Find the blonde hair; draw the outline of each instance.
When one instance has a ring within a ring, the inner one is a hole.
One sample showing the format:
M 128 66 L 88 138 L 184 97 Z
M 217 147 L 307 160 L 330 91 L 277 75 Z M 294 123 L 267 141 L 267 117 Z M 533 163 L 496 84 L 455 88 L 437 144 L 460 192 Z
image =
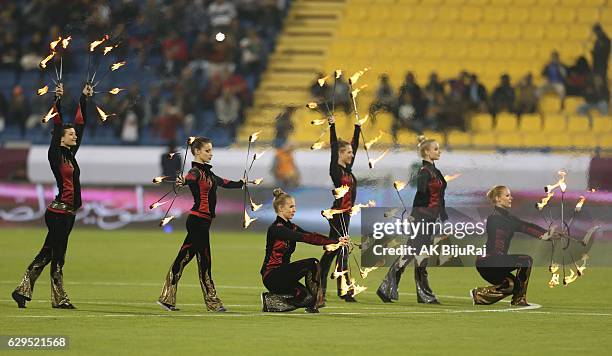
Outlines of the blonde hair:
M 491 203 L 495 204 L 496 202 L 496 198 L 500 197 L 505 189 L 509 189 L 505 186 L 501 185 L 498 185 L 493 187 L 485 194 Z
M 419 153 L 422 158 L 425 158 L 425 151 L 429 149 L 430 145 L 437 142 L 435 139 L 427 138 L 427 137 L 423 135 L 419 135 L 417 138 L 418 144 L 417 143 L 417 148 Z
M 289 199 L 293 199 L 293 197 L 285 192 L 280 188 L 275 188 L 273 191 L 274 198 L 273 201 L 273 207 L 276 213 L 280 212 L 279 211 L 279 208 L 285 204 Z

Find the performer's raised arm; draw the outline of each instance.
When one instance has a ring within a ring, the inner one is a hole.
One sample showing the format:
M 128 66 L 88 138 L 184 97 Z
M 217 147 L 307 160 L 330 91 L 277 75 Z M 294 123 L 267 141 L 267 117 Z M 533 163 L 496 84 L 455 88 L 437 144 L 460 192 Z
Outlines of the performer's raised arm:
M 94 92 L 93 87 L 90 83 L 87 83 L 83 89 L 82 94 L 79 99 L 79 103 L 75 117 L 75 129 L 77 137 L 76 145 L 71 148 L 72 151 L 75 155 L 78 150 L 82 141 L 85 127 L 87 119 L 87 104 L 88 98 L 92 97 Z

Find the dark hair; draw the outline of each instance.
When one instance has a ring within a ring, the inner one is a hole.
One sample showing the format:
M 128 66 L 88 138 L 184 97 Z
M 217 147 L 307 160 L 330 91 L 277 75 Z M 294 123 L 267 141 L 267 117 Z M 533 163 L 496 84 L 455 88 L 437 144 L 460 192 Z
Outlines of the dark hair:
M 338 152 L 343 149 L 344 149 L 348 146 L 351 146 L 351 144 L 345 140 L 339 139 L 336 144 L 337 146 Z
M 74 129 L 75 128 L 73 124 L 71 123 L 64 123 L 62 126 L 62 137 L 66 130 L 70 129 Z M 52 136 L 54 133 L 54 129 L 50 131 Z
M 203 137 L 196 137 L 191 144 L 191 151 L 195 156 L 195 151 L 196 149 L 200 149 L 206 144 L 212 144 L 212 142 L 209 138 Z

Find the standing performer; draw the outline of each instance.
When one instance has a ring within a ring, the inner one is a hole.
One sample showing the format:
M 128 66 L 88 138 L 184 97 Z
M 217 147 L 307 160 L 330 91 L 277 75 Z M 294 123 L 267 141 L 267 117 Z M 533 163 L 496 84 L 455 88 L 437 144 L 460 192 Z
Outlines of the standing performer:
M 335 120 L 333 116 L 329 116 L 330 134 L 331 156 L 329 173 L 335 188 L 339 188 L 343 186 L 347 186 L 349 190 L 344 196 L 334 201 L 332 208 L 335 209 L 347 210 L 346 212 L 334 215 L 329 222 L 330 226 L 329 236 L 332 238 L 340 238 L 338 231 L 342 231 L 348 234 L 350 221 L 350 211 L 354 204 L 356 199 L 357 189 L 357 181 L 352 172 L 352 167 L 355 159 L 355 155 L 359 145 L 360 125 L 356 123 L 351 143 L 342 140 L 338 140 L 335 127 Z M 334 251 L 326 251 L 321 258 L 322 286 L 323 299 L 325 300 L 327 284 L 327 277 L 334 257 L 336 257 L 336 272 L 341 273 L 348 270 L 349 258 L 349 248 L 346 246 Z M 341 291 L 342 279 L 346 279 L 346 284 L 350 284 L 349 279 L 348 272 L 337 277 L 337 282 L 338 296 L 348 302 L 356 302 L 351 288 L 344 296 Z
M 540 239 L 546 234 L 546 230 L 534 224 L 523 221 L 510 214 L 507 209 L 511 209 L 512 197 L 509 189 L 504 186 L 495 186 L 487 193 L 487 197 L 494 206 L 494 210 L 487 220 L 487 245 L 486 256 L 477 258 L 476 267 L 481 276 L 493 286 L 474 288 L 470 292 L 475 305 L 486 305 L 495 303 L 512 294 L 511 304 L 517 306 L 528 306 L 526 295 L 530 274 L 533 263 L 532 258 L 528 255 L 508 254 L 511 240 L 515 232 L 520 232 Z M 515 274 L 510 273 L 516 270 Z
M 168 311 L 177 311 L 176 304 L 176 295 L 179 281 L 185 266 L 195 257 L 197 258 L 200 283 L 204 297 L 205 305 L 209 311 L 222 312 L 226 311 L 221 300 L 217 295 L 211 274 L 211 259 L 209 235 L 210 227 L 215 216 L 216 196 L 216 190 L 218 186 L 230 189 L 241 189 L 244 185 L 244 180 L 232 181 L 218 177 L 211 170 L 210 162 L 213 156 L 212 151 L 212 142 L 209 138 L 197 137 L 191 145 L 191 151 L 194 157 L 192 167 L 186 176 L 179 175 L 177 179 L 177 185 L 188 185 L 194 199 L 194 204 L 186 221 L 187 235 L 168 273 L 159 299 L 158 304 Z
M 278 217 L 270 226 L 267 231 L 266 254 L 260 271 L 264 285 L 269 291 L 262 294 L 263 312 L 282 312 L 289 311 L 304 307 L 306 312 L 317 313 L 322 302 L 321 277 L 319 263 L 316 258 L 311 258 L 290 262 L 290 258 L 296 247 L 296 242 L 303 242 L 315 245 L 327 245 L 339 243 L 346 246 L 349 241 L 348 237 L 342 237 L 338 240 L 315 233 L 307 232 L 290 221 L 296 213 L 295 199 L 277 187 L 274 191 L 273 206 Z M 298 281 L 305 278 L 305 286 Z
M 433 139 L 428 139 L 423 136 L 419 136 L 418 150 L 423 160 L 417 178 L 417 191 L 413 203 L 413 208 L 411 214 L 415 221 L 423 224 L 434 223 L 439 217 L 442 222 L 448 219 L 445 207 L 445 191 L 447 184 L 443 174 L 434 166 L 434 161 L 439 160 L 441 154 L 438 142 Z M 385 278 L 377 290 L 377 294 L 382 301 L 387 303 L 399 299 L 398 287 L 401 276 L 407 265 L 415 256 L 405 255 L 398 258 L 390 268 Z M 417 299 L 417 303 L 440 304 L 428 283 L 427 258 L 420 260 L 416 258 L 414 273 Z M 425 233 L 420 233 L 408 243 L 419 251 L 423 246 L 431 243 L 432 231 L 425 231 Z
M 51 277 L 51 300 L 53 308 L 66 309 L 76 309 L 69 299 L 64 287 L 62 270 L 64 265 L 68 239 L 74 224 L 76 211 L 81 207 L 80 172 L 75 156 L 81 144 L 85 127 L 87 99 L 93 95 L 93 88 L 89 82 L 84 87 L 75 118 L 75 125 L 67 123 L 63 124 L 60 102 L 63 94 L 63 84 L 59 83 L 56 88 L 53 110 L 54 115 L 53 119 L 54 125 L 48 156 L 49 163 L 57 184 L 58 193 L 45 212 L 45 222 L 49 230 L 41 250 L 28 267 L 20 284 L 12 293 L 12 297 L 20 308 L 26 308 L 26 301 L 31 301 L 34 286 L 37 279 L 47 264 L 51 263 L 50 271 Z

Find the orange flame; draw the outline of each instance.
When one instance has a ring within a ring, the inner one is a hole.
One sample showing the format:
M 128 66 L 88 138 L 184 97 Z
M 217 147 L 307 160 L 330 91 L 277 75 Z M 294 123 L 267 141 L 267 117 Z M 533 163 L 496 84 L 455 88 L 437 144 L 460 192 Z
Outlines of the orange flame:
M 321 149 L 325 146 L 326 142 L 322 140 L 320 140 L 316 142 L 310 147 L 311 149 L 312 150 L 317 150 Z
M 102 122 L 104 122 L 110 117 L 116 115 L 114 114 L 107 114 L 98 106 L 96 106 L 96 108 L 100 116 Z
M 348 273 L 348 270 L 345 270 L 341 272 L 339 272 L 336 270 L 335 269 L 332 275 L 332 279 L 336 279 Z
M 51 54 L 50 54 L 39 63 L 39 67 L 42 69 L 45 69 L 47 65 L 48 62 L 55 56 L 56 52 L 52 51 Z
M 578 276 L 582 276 L 584 273 L 584 271 L 586 268 L 587 261 L 589 257 L 587 254 L 584 254 L 581 259 L 582 263 L 580 266 L 576 266 Z
M 154 178 L 153 178 L 152 182 L 156 184 L 158 184 L 162 183 L 164 179 L 169 178 L 168 176 L 159 176 Z
M 253 159 L 253 161 L 260 159 L 268 150 L 265 150 L 254 154 Z
M 168 203 L 170 201 L 165 201 L 163 202 L 156 202 L 150 205 L 149 208 L 152 210 L 156 208 L 164 205 Z
M 359 125 L 362 126 L 367 122 L 369 118 L 369 114 L 366 114 L 364 118 L 360 119 L 358 122 Z
M 318 79 L 318 83 L 320 87 L 322 87 L 326 84 L 325 83 L 329 76 L 325 76 L 325 77 Z
M 377 142 L 383 137 L 383 131 L 379 131 L 379 135 L 378 135 L 374 138 L 365 144 L 365 148 L 368 149 L 369 149 Z
M 253 143 L 254 142 L 257 140 L 261 132 L 262 131 L 258 131 L 254 133 L 249 136 L 249 142 Z
M 558 273 L 553 273 L 549 282 L 548 281 L 548 286 L 551 288 L 553 288 L 558 285 L 560 284 L 560 277 Z
M 552 191 L 546 194 L 548 195 L 542 199 L 539 203 L 536 203 L 536 206 L 538 210 L 542 210 L 548 203 L 550 199 L 554 196 L 554 191 Z
M 350 189 L 351 188 L 347 185 L 341 185 L 343 186 L 333 189 L 333 194 L 335 199 L 339 199 L 343 197 L 347 194 Z
M 315 119 L 317 120 L 313 120 L 312 119 L 311 124 L 316 126 L 323 125 L 328 122 L 326 121 L 328 120 L 320 119 Z
M 263 178 L 258 178 L 251 182 L 254 185 L 259 185 L 263 182 Z
M 459 177 L 460 175 L 461 177 L 461 173 L 458 173 L 450 175 L 445 175 L 444 177 L 447 182 L 449 182 Z
M 575 281 L 578 277 L 578 276 L 574 271 L 570 269 L 570 274 L 569 276 L 565 276 L 563 280 L 563 285 L 566 286 Z
M 338 69 L 336 70 L 335 71 L 335 77 L 336 79 L 340 78 L 340 77 L 342 74 L 342 70 Z
M 46 84 L 45 86 L 37 90 L 37 95 L 41 96 L 46 94 L 48 92 L 49 88 Z
M 371 272 L 379 268 L 377 267 L 366 267 L 362 269 L 360 269 L 360 275 L 362 279 L 365 279 L 368 275 Z
M 59 114 L 56 112 L 54 107 L 52 107 L 49 111 L 42 119 L 42 123 L 46 123 L 51 119 L 55 117 L 55 116 Z
M 196 138 L 197 137 L 192 136 L 188 138 L 187 143 L 188 145 L 192 145 Z
M 369 164 L 370 168 L 372 168 L 382 159 L 388 154 L 390 150 L 388 149 L 386 149 L 380 156 L 375 159 L 371 159 L 369 160 Z
M 318 106 L 319 105 L 315 102 L 310 102 L 305 106 L 311 109 L 316 109 Z
M 72 38 L 73 37 L 70 36 L 66 37 L 66 38 L 62 40 L 62 47 L 65 49 L 69 46 L 70 42 L 72 39 Z
M 104 35 L 100 40 L 96 40 L 90 43 L 90 52 L 93 52 L 95 49 L 97 47 L 104 42 L 109 39 L 109 35 Z
M 62 41 L 62 37 L 60 35 L 57 40 L 50 42 L 50 48 L 53 52 L 54 51 L 59 42 Z
M 126 89 L 118 88 L 117 87 L 112 89 L 108 92 L 111 94 L 115 95 L 124 90 Z
M 250 224 L 257 220 L 257 218 L 251 218 L 248 214 L 246 210 L 244 212 L 243 228 L 246 229 L 248 228 Z
M 252 199 L 250 197 L 250 204 L 252 212 L 255 212 L 259 210 L 263 205 L 264 204 L 258 204 L 254 203 Z
M 172 220 L 176 217 L 174 216 L 171 216 L 167 217 L 161 220 L 160 225 L 160 227 L 162 227 L 166 225 Z
M 350 213 L 351 216 L 353 216 L 360 212 L 362 208 L 374 207 L 376 205 L 375 201 L 371 200 L 366 204 L 357 204 L 352 207 Z
M 575 208 L 575 212 L 580 212 L 583 205 L 586 199 L 584 196 L 580 196 Z
M 121 61 L 123 62 L 119 62 L 111 65 L 111 71 L 114 71 L 125 65 L 126 65 L 126 61 Z
M 367 84 L 365 84 L 360 87 L 355 89 L 351 92 L 351 96 L 354 98 L 356 98 L 357 94 L 362 90 L 367 87 Z
M 363 286 L 357 285 L 355 279 L 353 278 L 351 278 L 351 284 L 348 286 L 349 290 L 353 290 L 352 295 L 355 296 L 359 294 L 367 289 L 367 287 Z
M 112 51 L 113 49 L 118 47 L 118 45 L 113 45 L 115 46 L 108 46 L 104 47 L 103 55 L 105 55 Z
M 368 67 L 367 67 L 362 70 L 360 70 L 353 74 L 349 79 L 349 84 L 354 85 L 358 81 L 360 77 L 368 71 L 371 69 Z
M 549 266 L 549 270 L 551 273 L 555 273 L 559 270 L 560 266 L 557 264 L 554 263 Z
M 335 244 L 332 244 L 324 245 L 324 250 L 329 252 L 334 251 L 335 251 L 343 245 L 339 243 Z
M 407 183 L 399 180 L 397 180 L 393 182 L 393 184 L 394 188 L 398 191 L 400 191 L 404 189 L 406 187 Z

